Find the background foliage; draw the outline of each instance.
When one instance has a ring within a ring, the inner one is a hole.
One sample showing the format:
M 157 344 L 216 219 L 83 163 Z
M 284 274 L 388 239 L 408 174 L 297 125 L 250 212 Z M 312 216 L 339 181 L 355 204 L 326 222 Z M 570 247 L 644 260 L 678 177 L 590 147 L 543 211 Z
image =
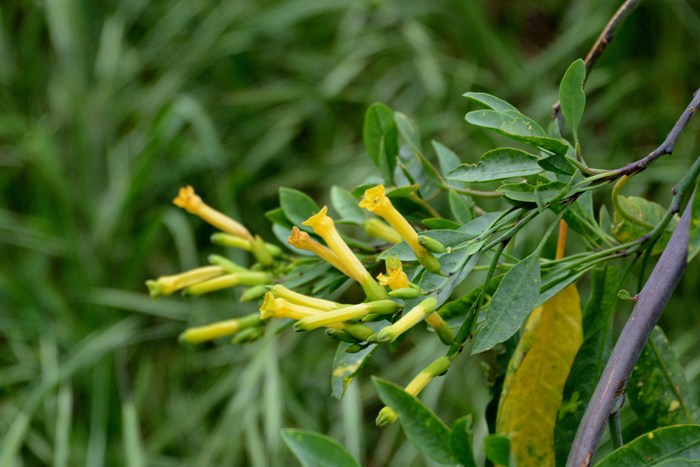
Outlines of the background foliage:
M 297 427 L 323 432 L 343 442 L 364 465 L 431 465 L 406 442 L 397 423 L 380 431 L 372 423 L 381 404 L 367 375 L 372 374 L 402 384 L 431 360 L 437 341 L 408 337 L 393 354 L 380 350 L 340 403 L 330 397 L 329 370 L 336 345 L 323 337 L 303 339 L 290 332 L 243 347 L 225 342 L 194 348 L 178 346 L 176 336 L 186 326 L 252 312 L 255 305 L 240 305 L 231 291 L 193 301 L 175 298 L 152 302 L 145 293 L 144 280 L 197 266 L 213 250 L 207 241 L 212 229 L 169 204 L 181 185 L 192 184 L 210 204 L 227 212 L 270 241 L 274 240 L 263 212 L 276 206 L 279 185 L 300 189 L 326 204 L 331 185 L 352 189 L 375 171 L 362 143 L 362 122 L 367 107 L 377 100 L 416 119 L 426 141 L 433 137 L 455 150 L 465 162 L 476 162 L 483 152 L 507 141 L 466 124 L 464 114 L 475 107 L 460 96 L 467 91 L 485 91 L 503 98 L 543 123 L 547 121 L 563 72 L 575 58 L 583 56 L 618 4 L 602 1 L 334 1 L 155 1 L 5 0 L 0 7 L 0 434 L 0 464 L 9 459 L 12 465 L 253 465 L 288 465 L 291 461 L 278 433 L 281 427 Z M 591 166 L 613 168 L 639 158 L 658 146 L 699 85 L 700 7 L 694 0 L 646 2 L 631 17 L 597 65 L 586 86 L 587 107 L 578 135 Z M 420 398 L 449 423 L 473 411 L 477 440 L 487 433 L 480 408 L 488 402 L 485 380 L 477 359 L 459 359 L 448 376 L 432 383 Z M 685 367 L 693 394 L 698 394 L 700 367 L 697 268 L 691 265 L 660 322 Z M 672 183 L 687 171 L 699 147 L 697 123 L 691 123 L 673 154 L 630 182 L 625 191 L 667 204 Z M 642 428 L 631 411 L 622 410 L 625 440 Z M 532 250 L 541 234 L 535 226 L 515 247 L 521 252 Z M 25 442 L 11 459 L 3 458 L 25 430 Z M 630 277 L 627 289 L 635 291 L 636 277 Z M 621 306 L 618 321 L 632 308 Z M 596 206 L 610 201 L 598 195 Z

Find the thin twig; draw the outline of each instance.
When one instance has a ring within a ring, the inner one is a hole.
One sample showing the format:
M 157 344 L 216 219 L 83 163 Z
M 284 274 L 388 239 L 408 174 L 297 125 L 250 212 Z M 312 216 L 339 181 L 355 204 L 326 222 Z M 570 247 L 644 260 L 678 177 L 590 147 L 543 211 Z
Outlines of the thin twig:
M 443 190 L 451 190 L 461 194 L 469 195 L 474 197 L 487 198 L 499 198 L 503 196 L 503 193 L 495 191 L 482 191 L 456 187 L 449 185 L 445 184 L 440 186 Z
M 672 154 L 674 147 L 690 120 L 696 112 L 700 103 L 700 88 L 693 95 L 692 99 L 671 130 L 662 144 L 648 155 L 643 158 L 638 160 L 623 167 L 586 178 L 580 185 L 585 185 L 602 182 L 609 183 L 618 179 L 624 176 L 630 176 L 644 170 L 655 160 L 666 154 Z
M 586 68 L 586 78 L 600 56 L 604 53 L 608 45 L 613 39 L 620 28 L 629 15 L 634 11 L 640 0 L 626 0 L 611 18 L 602 32 L 588 53 L 584 61 Z M 553 106 L 552 119 L 558 121 L 560 130 L 562 127 L 562 118 L 560 101 Z
M 621 430 L 620 417 L 619 410 L 617 410 L 609 417 L 608 424 L 610 435 L 612 450 L 615 450 L 623 446 L 624 442 L 623 441 Z
M 591 465 L 607 421 L 624 391 L 628 380 L 645 344 L 686 268 L 691 210 L 689 205 L 686 209 L 669 242 L 642 291 L 638 294 L 638 301 L 618 340 L 587 408 L 575 437 L 566 467 L 587 467 Z

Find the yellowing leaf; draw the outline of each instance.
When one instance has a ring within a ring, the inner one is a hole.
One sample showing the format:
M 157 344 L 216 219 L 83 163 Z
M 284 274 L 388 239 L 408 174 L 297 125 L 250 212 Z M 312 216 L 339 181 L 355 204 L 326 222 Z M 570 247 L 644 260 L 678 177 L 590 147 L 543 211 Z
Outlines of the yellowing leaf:
M 613 233 L 615 238 L 622 243 L 630 242 L 650 233 L 661 220 L 664 216 L 665 210 L 658 204 L 639 197 L 632 196 L 628 197 L 623 196 L 619 196 L 614 215 L 614 219 L 615 225 Z M 656 255 L 663 251 L 671 236 L 678 222 L 678 217 L 674 216 L 669 223 L 659 239 L 653 247 L 652 254 Z
M 554 429 L 563 394 L 563 388 L 577 352 L 583 341 L 580 302 L 576 286 L 571 284 L 532 312 L 525 325 L 523 336 L 510 362 L 499 405 L 497 431 L 510 437 L 511 445 L 518 467 L 555 467 Z

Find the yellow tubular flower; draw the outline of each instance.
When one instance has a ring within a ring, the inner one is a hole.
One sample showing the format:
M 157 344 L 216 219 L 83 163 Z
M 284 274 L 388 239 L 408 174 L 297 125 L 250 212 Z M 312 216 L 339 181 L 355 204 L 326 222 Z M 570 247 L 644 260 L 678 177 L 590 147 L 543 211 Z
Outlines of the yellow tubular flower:
M 424 247 L 420 244 L 417 233 L 406 219 L 393 206 L 390 199 L 386 196 L 384 186 L 381 184 L 373 188 L 366 190 L 364 194 L 364 198 L 358 205 L 382 217 L 395 229 L 411 248 L 415 254 L 419 262 L 431 273 L 440 274 L 440 266 L 435 257 Z
M 210 240 L 214 244 L 222 246 L 235 248 L 250 252 L 254 252 L 254 245 L 248 240 L 232 235 L 220 232 L 218 232 L 211 235 Z M 267 243 L 265 243 L 265 247 L 270 254 L 275 257 L 284 256 L 283 252 L 278 246 Z
M 361 262 L 341 237 L 335 228 L 333 220 L 327 214 L 327 207 L 324 206 L 321 211 L 304 222 L 303 225 L 311 226 L 316 234 L 322 237 L 345 266 L 350 273 L 351 277 L 358 281 L 367 295 L 372 300 L 379 300 L 388 299 L 387 293 L 374 279 L 365 268 Z
M 413 396 L 417 396 L 422 390 L 433 378 L 441 375 L 447 371 L 451 365 L 451 357 L 441 357 L 433 362 L 416 376 L 406 387 L 404 391 Z M 381 427 L 394 422 L 399 417 L 390 407 L 385 407 L 380 411 L 376 421 L 376 425 Z
M 260 317 L 259 313 L 254 313 L 240 318 L 222 321 L 208 325 L 188 329 L 179 336 L 180 342 L 184 342 L 190 344 L 196 344 L 234 334 L 244 329 L 247 329 L 260 323 Z
M 291 303 L 324 311 L 330 311 L 342 307 L 338 303 L 327 300 L 307 296 L 288 289 L 279 283 L 269 288 L 275 298 L 281 298 L 286 300 Z
M 279 298 L 275 298 L 272 292 L 268 292 L 265 296 L 265 299 L 260 309 L 261 313 L 261 319 L 266 319 L 272 317 L 280 319 L 283 318 L 290 318 L 295 320 L 299 320 L 308 316 L 312 316 L 324 313 L 323 311 L 291 303 L 284 299 Z M 346 327 L 342 324 L 332 324 L 327 326 L 337 329 L 343 329 Z
M 403 270 L 400 264 L 398 268 L 394 268 L 388 267 L 387 270 L 389 276 L 380 273 L 377 277 L 381 286 L 389 286 L 391 290 L 401 289 L 410 287 L 409 282 L 407 276 Z
M 155 300 L 163 296 L 169 295 L 176 291 L 195 284 L 223 275 L 226 271 L 222 266 L 205 266 L 175 275 L 161 277 L 156 280 L 150 280 L 146 281 L 146 285 L 152 298 Z
M 416 306 L 407 313 L 406 313 L 397 321 L 391 325 L 384 328 L 376 335 L 376 340 L 381 343 L 390 343 L 394 341 L 402 334 L 422 320 L 428 315 L 434 311 L 437 306 L 437 300 L 433 297 L 429 297 Z
M 228 233 L 253 242 L 254 239 L 248 230 L 241 224 L 222 213 L 205 204 L 199 196 L 195 194 L 194 189 L 189 185 L 185 188 L 181 188 L 178 197 L 173 200 L 174 204 L 201 218 L 212 225 Z
M 336 253 L 327 247 L 313 240 L 307 232 L 301 231 L 298 227 L 294 226 L 292 230 L 291 235 L 288 239 L 288 243 L 296 248 L 312 252 L 326 261 L 334 267 L 352 279 L 358 280 L 345 266 Z
M 207 293 L 231 287 L 242 286 L 252 286 L 269 284 L 271 280 L 268 274 L 261 272 L 248 272 L 240 273 L 228 274 L 190 286 L 184 289 L 182 293 L 185 296 L 190 296 L 195 297 Z
M 346 321 L 364 316 L 370 313 L 387 314 L 392 314 L 399 309 L 398 303 L 388 300 L 380 300 L 346 307 L 301 319 L 294 327 L 295 331 L 309 331 L 327 325 Z
M 400 243 L 403 240 L 401 236 L 395 229 L 379 219 L 373 218 L 364 222 L 362 226 L 365 231 L 369 236 L 382 239 L 394 244 Z

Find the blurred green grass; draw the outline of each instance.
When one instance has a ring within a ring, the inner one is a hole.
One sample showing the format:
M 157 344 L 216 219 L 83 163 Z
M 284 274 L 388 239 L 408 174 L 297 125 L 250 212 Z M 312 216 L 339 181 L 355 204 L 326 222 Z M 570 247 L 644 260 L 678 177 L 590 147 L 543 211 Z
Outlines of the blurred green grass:
M 396 425 L 379 431 L 372 422 L 380 405 L 366 375 L 375 374 L 403 384 L 439 350 L 422 334 L 408 340 L 395 355 L 380 351 L 341 403 L 330 399 L 329 377 L 334 345 L 322 336 L 272 335 L 252 345 L 234 347 L 225 342 L 193 348 L 178 346 L 176 335 L 187 326 L 254 311 L 254 305 L 239 305 L 231 292 L 209 298 L 150 301 L 143 285 L 144 280 L 196 266 L 213 250 L 207 241 L 212 229 L 170 205 L 179 185 L 190 184 L 211 204 L 243 221 L 251 230 L 273 240 L 263 212 L 276 206 L 278 186 L 298 188 L 324 203 L 333 183 L 350 189 L 375 172 L 361 142 L 364 111 L 377 100 L 416 119 L 426 139 L 435 138 L 455 150 L 467 162 L 504 141 L 465 124 L 466 90 L 497 94 L 544 123 L 557 96 L 557 85 L 568 64 L 585 53 L 618 5 L 600 0 L 494 1 L 226 1 L 204 0 L 156 1 L 4 0 L 0 6 L 0 443 L 0 465 L 275 466 L 292 463 L 277 434 L 284 425 L 329 432 L 369 465 L 432 465 L 414 451 Z M 597 65 L 587 85 L 588 105 L 580 133 L 584 154 L 592 167 L 613 168 L 643 156 L 661 142 L 699 84 L 700 23 L 698 1 L 645 2 L 633 15 Z M 449 421 L 472 411 L 480 424 L 488 395 L 477 359 L 464 359 L 420 397 Z M 696 391 L 700 366 L 697 268 L 690 266 L 661 323 L 678 348 Z M 692 122 L 673 154 L 629 183 L 628 191 L 667 203 L 670 189 L 698 154 L 698 122 Z M 604 192 L 595 200 L 609 203 Z

